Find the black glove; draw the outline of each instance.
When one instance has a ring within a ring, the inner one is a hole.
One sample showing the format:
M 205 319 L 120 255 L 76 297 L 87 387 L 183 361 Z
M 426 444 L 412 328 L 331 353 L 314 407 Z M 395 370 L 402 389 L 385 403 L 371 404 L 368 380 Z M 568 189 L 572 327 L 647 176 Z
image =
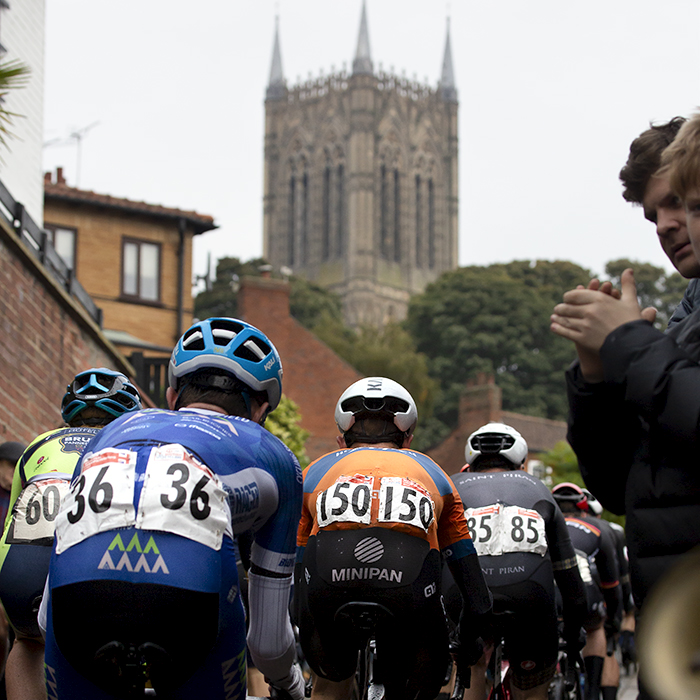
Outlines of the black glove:
M 577 653 L 586 645 L 586 632 L 582 627 L 578 626 L 570 628 L 569 626 L 565 625 L 563 636 L 568 653 Z

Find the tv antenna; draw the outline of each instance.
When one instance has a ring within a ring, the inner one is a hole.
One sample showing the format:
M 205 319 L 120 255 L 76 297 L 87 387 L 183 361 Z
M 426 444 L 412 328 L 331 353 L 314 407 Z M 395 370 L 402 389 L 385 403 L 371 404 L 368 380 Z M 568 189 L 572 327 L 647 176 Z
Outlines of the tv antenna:
M 44 142 L 43 147 L 64 145 L 72 143 L 76 143 L 76 182 L 75 186 L 79 188 L 80 182 L 80 177 L 82 150 L 82 141 L 88 132 L 101 123 L 98 121 L 84 127 L 74 130 L 66 137 L 60 137 Z

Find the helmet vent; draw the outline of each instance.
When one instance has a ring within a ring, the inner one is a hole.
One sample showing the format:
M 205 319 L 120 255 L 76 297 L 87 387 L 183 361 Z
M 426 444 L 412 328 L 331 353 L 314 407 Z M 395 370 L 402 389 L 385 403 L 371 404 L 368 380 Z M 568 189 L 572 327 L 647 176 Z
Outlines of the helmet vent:
M 234 355 L 240 358 L 257 363 L 265 359 L 271 351 L 270 347 L 260 339 L 253 337 L 248 340 L 235 350 Z
M 211 321 L 211 329 L 214 345 L 226 347 L 244 328 L 242 324 L 222 319 L 220 320 Z
M 182 343 L 183 348 L 189 351 L 201 351 L 205 348 L 203 335 L 198 326 L 191 329 L 183 336 Z
M 483 433 L 472 438 L 471 443 L 474 450 L 483 454 L 498 454 L 503 451 L 510 449 L 515 443 L 515 438 L 510 435 L 499 433 Z

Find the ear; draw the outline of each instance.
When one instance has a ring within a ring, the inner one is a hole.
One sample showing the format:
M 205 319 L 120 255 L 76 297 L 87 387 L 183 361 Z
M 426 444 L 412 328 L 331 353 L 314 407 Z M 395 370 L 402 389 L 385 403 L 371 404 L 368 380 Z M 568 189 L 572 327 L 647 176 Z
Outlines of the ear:
M 251 405 L 251 420 L 261 425 L 263 425 L 265 419 L 269 411 L 270 406 L 269 402 L 266 401 L 261 404 L 257 404 L 257 401 Z
M 166 392 L 166 400 L 169 410 L 175 410 L 175 404 L 177 400 L 178 395 L 176 391 L 171 387 L 167 387 Z
M 412 434 L 407 437 L 404 437 L 404 440 L 402 444 L 402 448 L 400 449 L 409 449 L 413 439 L 414 435 Z
M 337 443 L 339 448 L 343 449 L 347 449 L 347 445 L 345 441 L 345 439 L 343 435 L 338 435 L 336 438 Z

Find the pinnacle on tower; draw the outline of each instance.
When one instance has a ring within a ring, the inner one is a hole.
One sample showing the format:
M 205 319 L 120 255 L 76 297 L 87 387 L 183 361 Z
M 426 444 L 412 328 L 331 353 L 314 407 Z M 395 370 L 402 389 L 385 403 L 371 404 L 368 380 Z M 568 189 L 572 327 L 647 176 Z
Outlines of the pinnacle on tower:
M 366 12 L 366 8 L 364 0 L 363 0 L 361 20 L 356 55 L 353 64 L 353 75 L 357 75 L 361 74 L 368 75 L 373 75 L 373 64 L 371 59 L 369 37 Z
M 447 34 L 440 82 L 439 87 L 442 100 L 446 102 L 452 102 L 456 103 L 458 100 L 454 76 L 454 72 L 452 58 L 450 34 L 450 21 L 448 16 L 447 23 Z
M 275 36 L 273 50 L 273 54 L 269 82 L 266 93 L 266 100 L 272 100 L 281 99 L 285 97 L 286 93 L 286 83 L 283 73 L 280 47 L 279 36 L 279 17 L 277 16 L 275 22 Z

